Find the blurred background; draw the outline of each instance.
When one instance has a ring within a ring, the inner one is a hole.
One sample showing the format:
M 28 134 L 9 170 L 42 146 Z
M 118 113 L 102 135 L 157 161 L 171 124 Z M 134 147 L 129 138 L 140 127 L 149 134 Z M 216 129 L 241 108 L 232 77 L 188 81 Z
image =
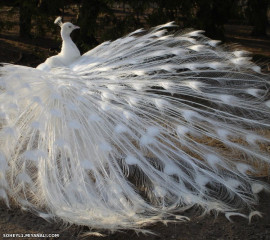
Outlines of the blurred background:
M 139 28 L 148 28 L 174 20 L 182 28 L 192 28 L 205 30 L 207 36 L 229 43 L 239 44 L 245 49 L 253 52 L 255 61 L 270 62 L 270 30 L 269 26 L 270 14 L 270 0 L 0 0 L 0 62 L 7 62 L 32 66 L 36 66 L 50 56 L 58 53 L 61 46 L 61 40 L 58 26 L 53 23 L 57 16 L 62 16 L 64 21 L 70 21 L 80 26 L 81 30 L 73 32 L 72 36 L 82 53 L 107 40 L 113 40 Z

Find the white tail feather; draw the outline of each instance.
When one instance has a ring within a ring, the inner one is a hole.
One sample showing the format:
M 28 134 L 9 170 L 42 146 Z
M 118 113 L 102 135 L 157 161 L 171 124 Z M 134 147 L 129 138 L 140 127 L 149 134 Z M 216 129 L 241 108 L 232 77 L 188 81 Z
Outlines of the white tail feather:
M 201 31 L 169 34 L 162 30 L 175 25 L 169 23 L 146 32 L 140 30 L 115 41 L 105 43 L 93 49 L 65 68 L 53 68 L 47 72 L 23 66 L 5 65 L 1 68 L 0 89 L 0 121 L 2 127 L 0 131 L 0 197 L 7 201 L 6 193 L 25 209 L 31 209 L 43 216 L 59 217 L 65 221 L 98 229 L 137 229 L 145 225 L 164 220 L 173 215 L 179 220 L 187 220 L 180 213 L 193 206 L 199 206 L 207 212 L 212 210 L 224 212 L 229 219 L 233 215 L 247 216 L 239 212 L 246 207 L 252 213 L 252 207 L 257 201 L 257 193 L 268 186 L 253 179 L 251 173 L 261 166 L 269 165 L 270 153 L 263 146 L 270 143 L 269 135 L 270 123 L 269 76 L 255 72 L 256 66 L 245 57 L 246 53 L 225 51 L 203 35 Z

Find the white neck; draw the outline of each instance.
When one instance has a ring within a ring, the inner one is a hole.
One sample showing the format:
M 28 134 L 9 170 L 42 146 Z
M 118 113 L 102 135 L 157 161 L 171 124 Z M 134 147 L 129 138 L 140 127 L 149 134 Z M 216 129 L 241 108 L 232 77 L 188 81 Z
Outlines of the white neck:
M 69 34 L 64 33 L 61 29 L 61 36 L 63 41 L 62 44 L 61 52 L 58 54 L 64 57 L 66 59 L 67 63 L 70 63 L 77 59 L 80 55 L 80 53 L 77 47 L 72 40 Z

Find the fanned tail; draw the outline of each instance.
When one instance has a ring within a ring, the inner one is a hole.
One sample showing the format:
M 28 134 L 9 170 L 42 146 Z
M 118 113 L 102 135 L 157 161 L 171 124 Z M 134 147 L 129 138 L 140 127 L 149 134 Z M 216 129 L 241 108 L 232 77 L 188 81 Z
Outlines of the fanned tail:
M 269 186 L 253 178 L 263 168 L 269 166 L 270 123 L 269 76 L 261 73 L 260 68 L 251 62 L 244 51 L 225 51 L 214 41 L 207 38 L 200 31 L 167 33 L 175 24 L 169 23 L 146 32 L 139 30 L 113 42 L 107 42 L 88 52 L 68 68 L 56 68 L 46 72 L 26 67 L 6 65 L 1 68 L 0 91 L 1 112 L 0 149 L 0 196 L 8 203 L 8 195 L 24 208 L 35 212 L 43 217 L 58 217 L 68 222 L 100 229 L 135 229 L 174 216 L 179 220 L 187 220 L 181 213 L 193 206 L 201 207 L 205 212 L 214 211 L 226 212 L 227 216 L 247 210 L 251 212 L 257 200 L 257 193 Z

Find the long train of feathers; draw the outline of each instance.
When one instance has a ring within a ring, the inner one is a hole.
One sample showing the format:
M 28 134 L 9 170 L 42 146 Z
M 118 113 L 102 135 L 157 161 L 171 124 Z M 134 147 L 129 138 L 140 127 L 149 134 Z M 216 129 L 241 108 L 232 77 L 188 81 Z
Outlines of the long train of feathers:
M 270 122 L 269 75 L 260 72 L 260 68 L 251 62 L 247 52 L 226 50 L 215 41 L 204 36 L 202 31 L 174 32 L 174 22 L 145 31 L 141 29 L 114 41 L 104 43 L 86 53 L 67 67 L 57 67 L 47 71 L 23 66 L 4 64 L 0 69 L 0 197 L 8 206 L 10 198 L 24 209 L 31 211 L 43 218 L 61 219 L 68 223 L 87 226 L 91 228 L 112 230 L 129 229 L 137 230 L 146 225 L 174 218 L 178 221 L 187 221 L 184 212 L 191 207 L 198 207 L 203 213 L 222 212 L 229 218 L 233 215 L 252 216 L 257 213 L 254 206 L 258 201 L 258 192 L 270 189 L 267 184 L 254 178 L 261 169 L 269 166 Z

